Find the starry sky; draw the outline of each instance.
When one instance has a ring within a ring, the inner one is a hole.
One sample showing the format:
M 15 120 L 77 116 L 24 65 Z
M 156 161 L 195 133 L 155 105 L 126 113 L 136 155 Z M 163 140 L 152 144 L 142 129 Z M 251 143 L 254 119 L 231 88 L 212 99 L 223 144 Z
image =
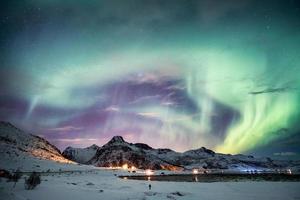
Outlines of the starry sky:
M 43 136 L 62 150 L 67 146 L 84 147 L 94 144 L 102 145 L 115 135 L 120 135 L 130 142 L 143 142 L 155 147 L 163 147 L 183 151 L 204 146 L 218 152 L 229 153 L 247 153 L 285 159 L 300 158 L 300 3 L 296 0 L 224 0 L 192 0 L 188 1 L 174 0 L 112 0 L 108 1 L 96 0 L 64 0 L 14 0 L 1 3 L 0 25 L 0 120 L 9 121 L 29 132 Z

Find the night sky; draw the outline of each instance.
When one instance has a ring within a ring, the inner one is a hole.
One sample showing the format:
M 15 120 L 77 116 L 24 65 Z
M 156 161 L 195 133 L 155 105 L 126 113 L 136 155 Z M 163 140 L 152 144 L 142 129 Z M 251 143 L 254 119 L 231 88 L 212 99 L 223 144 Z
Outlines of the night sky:
M 196 1 L 168 0 L 163 1 L 123 0 L 118 1 L 84 0 L 31 0 L 23 1 L 14 0 L 1 3 L 0 23 L 0 120 L 8 121 L 29 132 L 43 136 L 62 150 L 67 146 L 84 147 L 94 144 L 102 145 L 115 135 L 120 135 L 130 142 L 143 142 L 155 147 L 171 148 L 180 151 L 204 146 L 218 152 L 229 153 L 250 153 L 256 155 L 264 155 L 280 158 L 300 158 L 300 1 L 282 0 L 243 0 L 200 0 Z

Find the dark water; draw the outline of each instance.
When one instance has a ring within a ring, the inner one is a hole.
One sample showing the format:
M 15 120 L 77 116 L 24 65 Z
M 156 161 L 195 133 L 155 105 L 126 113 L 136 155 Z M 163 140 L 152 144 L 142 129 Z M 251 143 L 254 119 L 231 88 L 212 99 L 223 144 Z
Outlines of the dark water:
M 293 182 L 299 182 L 300 180 L 300 174 L 271 174 L 267 173 L 269 174 L 196 174 L 198 175 L 190 174 L 186 174 L 166 175 L 162 175 L 140 176 L 119 176 L 120 178 L 125 179 L 141 180 L 156 181 L 161 181 L 184 182 L 229 182 L 252 181 L 265 181 L 282 182 L 286 181 Z

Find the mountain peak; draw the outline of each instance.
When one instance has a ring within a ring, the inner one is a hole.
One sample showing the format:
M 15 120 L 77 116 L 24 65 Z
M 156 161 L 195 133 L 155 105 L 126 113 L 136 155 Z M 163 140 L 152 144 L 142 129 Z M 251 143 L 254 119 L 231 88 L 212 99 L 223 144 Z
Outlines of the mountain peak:
M 215 152 L 211 150 L 204 147 L 202 147 L 193 151 L 200 152 L 201 152 L 213 155 L 215 154 Z
M 0 121 L 0 129 L 2 130 L 1 133 L 1 134 L 14 132 L 15 133 L 23 132 L 24 134 L 24 132 L 15 126 L 11 123 L 6 121 Z
M 125 143 L 125 141 L 122 136 L 115 136 L 106 144 L 116 144 Z
M 14 125 L 9 122 L 5 121 L 0 121 L 0 126 L 11 127 L 12 128 L 16 128 Z
M 87 148 L 94 149 L 98 149 L 100 147 L 98 145 L 94 144 L 90 146 Z

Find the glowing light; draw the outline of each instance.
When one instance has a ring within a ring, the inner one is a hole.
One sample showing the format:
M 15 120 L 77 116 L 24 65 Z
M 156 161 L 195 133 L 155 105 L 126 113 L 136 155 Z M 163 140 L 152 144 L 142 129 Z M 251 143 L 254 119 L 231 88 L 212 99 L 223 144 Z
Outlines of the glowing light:
M 123 164 L 122 167 L 122 169 L 127 170 L 128 168 L 128 164 Z
M 198 174 L 199 173 L 198 169 L 193 169 L 192 173 L 194 174 Z
M 154 173 L 152 170 L 148 169 L 145 171 L 146 175 L 153 175 Z

